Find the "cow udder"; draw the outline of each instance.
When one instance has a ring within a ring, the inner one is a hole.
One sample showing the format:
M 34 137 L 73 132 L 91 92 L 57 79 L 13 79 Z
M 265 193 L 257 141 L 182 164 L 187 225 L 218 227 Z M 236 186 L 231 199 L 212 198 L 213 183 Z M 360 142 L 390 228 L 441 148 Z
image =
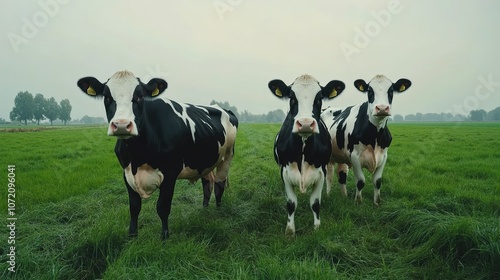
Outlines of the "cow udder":
M 142 166 L 138 167 L 137 172 L 134 176 L 132 173 L 131 167 L 130 165 L 125 168 L 125 176 L 129 185 L 135 191 L 144 199 L 149 198 L 156 189 L 159 188 L 164 178 L 162 172 L 157 169 L 153 169 L 152 167 L 147 164 L 143 164 Z

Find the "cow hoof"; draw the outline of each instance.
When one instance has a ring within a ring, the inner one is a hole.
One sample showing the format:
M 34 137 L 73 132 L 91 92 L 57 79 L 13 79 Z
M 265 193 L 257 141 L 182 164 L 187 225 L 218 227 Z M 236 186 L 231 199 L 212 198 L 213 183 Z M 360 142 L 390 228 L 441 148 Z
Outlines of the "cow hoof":
M 295 229 L 287 226 L 286 230 L 285 231 L 285 235 L 290 237 L 294 237 L 295 235 Z
M 163 241 L 167 241 L 165 240 L 169 239 L 169 231 L 167 230 L 165 231 L 163 231 L 161 235 L 162 242 Z
M 128 236 L 130 238 L 137 238 L 138 237 L 138 233 L 137 232 L 135 233 L 129 233 Z
M 345 185 L 341 185 L 340 189 L 343 196 L 346 197 L 347 197 L 347 192 L 346 187 Z

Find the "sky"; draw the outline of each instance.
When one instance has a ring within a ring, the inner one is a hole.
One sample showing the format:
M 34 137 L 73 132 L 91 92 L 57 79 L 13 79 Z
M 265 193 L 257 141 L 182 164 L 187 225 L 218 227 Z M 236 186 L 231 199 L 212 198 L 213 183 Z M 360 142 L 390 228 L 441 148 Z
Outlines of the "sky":
M 367 97 L 352 86 L 355 79 L 363 79 L 368 82 L 377 74 L 383 74 L 394 82 L 401 78 L 412 80 L 412 87 L 394 98 L 392 108 L 394 114 L 437 113 L 468 114 L 471 110 L 484 109 L 488 111 L 500 106 L 500 20 L 498 16 L 500 1 L 444 0 L 309 1 L 219 0 L 183 1 L 179 0 L 105 1 L 50 0 L 30 1 L 2 0 L 0 15 L 0 79 L 2 87 L 0 95 L 0 118 L 8 119 L 18 92 L 27 91 L 57 100 L 68 99 L 72 105 L 71 119 L 79 119 L 84 116 L 105 117 L 103 103 L 84 94 L 76 85 L 77 79 L 91 75 L 104 82 L 117 71 L 128 70 L 145 82 L 154 77 L 166 79 L 169 86 L 163 94 L 175 101 L 205 105 L 213 101 L 228 102 L 239 110 L 261 115 L 275 109 L 287 110 L 288 103 L 275 97 L 266 86 L 270 80 L 281 79 L 289 85 L 301 74 L 311 74 L 324 86 L 331 80 L 342 80 L 346 85 L 344 92 L 336 98 L 324 102 L 322 106 L 343 107 L 365 101 Z

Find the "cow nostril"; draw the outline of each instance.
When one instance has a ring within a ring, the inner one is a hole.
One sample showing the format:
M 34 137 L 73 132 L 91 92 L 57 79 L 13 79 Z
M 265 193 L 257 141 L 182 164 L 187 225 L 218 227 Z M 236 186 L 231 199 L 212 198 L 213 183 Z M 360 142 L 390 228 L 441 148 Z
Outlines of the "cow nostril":
M 133 124 L 131 121 L 127 126 L 127 128 L 126 126 L 127 131 L 131 131 L 133 126 Z

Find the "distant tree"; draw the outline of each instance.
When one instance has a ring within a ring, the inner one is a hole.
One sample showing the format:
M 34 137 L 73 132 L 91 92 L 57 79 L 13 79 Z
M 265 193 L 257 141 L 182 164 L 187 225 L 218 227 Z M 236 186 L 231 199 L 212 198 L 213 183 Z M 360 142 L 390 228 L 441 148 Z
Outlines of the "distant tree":
M 0 119 L 0 124 L 4 124 L 8 122 L 4 119 L 2 118 L 1 118 Z
M 396 114 L 394 117 L 394 121 L 397 122 L 402 122 L 404 121 L 404 117 L 402 115 Z
M 106 123 L 105 119 L 101 117 L 91 117 L 87 115 L 85 115 L 85 116 L 81 118 L 80 122 L 86 124 L 95 124 Z
M 498 107 L 492 110 L 493 111 L 488 112 L 487 116 L 487 120 L 492 121 L 500 121 L 500 107 Z
M 434 113 L 427 113 L 423 115 L 422 121 L 443 121 L 442 114 Z
M 26 91 L 22 92 L 19 92 L 16 96 L 14 101 L 15 105 L 10 113 L 10 119 L 13 121 L 20 121 L 27 125 L 27 121 L 33 119 L 34 111 L 34 99 L 32 94 Z
M 46 100 L 45 109 L 45 115 L 52 125 L 53 125 L 53 121 L 57 119 L 59 116 L 60 107 L 54 98 L 54 97 L 49 98 L 51 99 Z
M 405 117 L 405 121 L 415 121 L 417 120 L 416 115 L 412 114 L 407 115 Z
M 249 122 L 250 116 L 251 114 L 246 110 L 245 110 L 241 113 L 240 114 L 239 121 L 242 122 Z
M 466 121 L 467 117 L 466 116 L 461 114 L 456 114 L 458 115 L 455 115 L 454 119 L 457 121 Z
M 423 121 L 424 119 L 424 115 L 421 113 L 416 113 L 416 121 Z
M 284 112 L 282 110 L 278 109 L 276 110 L 275 110 L 268 112 L 265 118 L 265 121 L 268 123 L 282 123 L 286 116 Z
M 39 93 L 35 95 L 34 100 L 34 110 L 33 114 L 34 118 L 37 122 L 38 126 L 40 124 L 40 120 L 44 120 L 45 118 L 44 113 L 45 115 L 45 105 L 46 101 L 43 95 Z
M 68 99 L 62 99 L 60 103 L 59 114 L 58 118 L 62 120 L 64 123 L 64 125 L 66 125 L 68 120 L 69 122 L 71 119 L 71 113 L 72 107 Z
M 479 110 L 472 110 L 469 115 L 469 119 L 472 121 L 484 121 L 486 117 L 487 113 L 485 110 L 481 109 Z
M 441 113 L 441 116 L 444 121 L 455 121 L 456 119 L 456 117 L 451 113 Z

